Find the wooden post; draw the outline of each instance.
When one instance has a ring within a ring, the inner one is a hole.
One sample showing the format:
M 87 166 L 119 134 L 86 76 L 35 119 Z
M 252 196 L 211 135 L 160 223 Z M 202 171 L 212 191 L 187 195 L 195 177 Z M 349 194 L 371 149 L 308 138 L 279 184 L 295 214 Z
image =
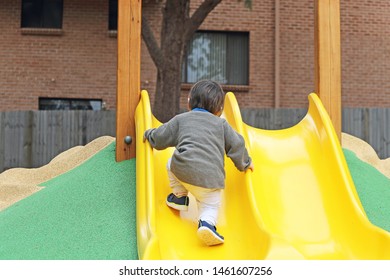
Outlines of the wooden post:
M 341 141 L 341 66 L 340 27 L 340 7 L 339 0 L 315 0 L 315 37 L 316 63 L 315 67 L 316 91 L 329 114 L 339 140 Z
M 117 82 L 116 137 L 116 161 L 119 162 L 123 160 L 130 159 L 135 157 L 135 128 L 134 113 L 140 97 L 140 70 L 141 36 L 141 0 L 118 0 L 118 31 L 117 42 L 118 48 L 117 61 Z M 127 136 L 131 136 L 131 144 L 128 143 L 130 138 Z

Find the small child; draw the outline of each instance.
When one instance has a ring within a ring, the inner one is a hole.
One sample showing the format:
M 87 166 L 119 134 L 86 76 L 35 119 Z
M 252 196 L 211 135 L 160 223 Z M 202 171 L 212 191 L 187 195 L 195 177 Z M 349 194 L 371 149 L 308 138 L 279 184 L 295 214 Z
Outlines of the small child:
M 223 111 L 224 99 L 224 92 L 218 83 L 208 80 L 201 80 L 195 84 L 190 91 L 188 99 L 188 107 L 190 111 L 176 116 L 166 123 L 155 129 L 149 129 L 144 134 L 144 141 L 148 140 L 153 148 L 160 150 L 170 147 L 176 148 L 172 156 L 168 161 L 167 168 L 172 193 L 168 195 L 166 202 L 168 206 L 174 209 L 184 211 L 188 210 L 189 200 L 188 196 L 189 192 L 194 196 L 198 204 L 199 220 L 197 235 L 208 246 L 222 244 L 225 238 L 217 233 L 216 225 L 221 199 L 221 192 L 225 185 L 224 157 L 225 153 L 233 162 L 238 170 L 243 171 L 249 169 L 253 172 L 254 166 L 246 150 L 243 137 L 230 126 L 225 119 L 219 118 Z

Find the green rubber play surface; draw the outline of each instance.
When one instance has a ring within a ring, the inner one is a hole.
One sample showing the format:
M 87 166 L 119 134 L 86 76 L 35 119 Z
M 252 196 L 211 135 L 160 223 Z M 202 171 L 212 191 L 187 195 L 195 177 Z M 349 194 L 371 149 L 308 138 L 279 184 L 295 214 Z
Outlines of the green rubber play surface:
M 17 260 L 44 260 L 48 259 L 65 260 L 128 260 L 137 259 L 135 201 L 135 159 L 119 163 L 115 162 L 115 143 L 112 143 L 78 167 L 43 184 L 46 188 L 22 200 L 0 212 L 0 259 Z M 383 175 L 370 165 L 363 162 L 356 157 L 354 153 L 348 150 L 344 150 L 347 161 L 360 198 L 368 216 L 372 223 L 378 226 L 390 231 L 390 179 Z
M 364 209 L 371 223 L 380 227 L 390 232 L 390 179 L 384 175 L 372 166 L 362 161 L 350 150 L 344 149 L 344 153 L 356 188 Z
M 45 188 L 4 210 L 0 214 L 0 259 L 32 259 L 43 260 L 47 259 L 74 260 L 86 259 L 91 260 L 105 260 L 138 259 L 136 247 L 135 198 L 135 160 L 130 160 L 119 163 L 115 162 L 115 143 L 112 143 L 76 168 L 49 181 L 42 184 Z

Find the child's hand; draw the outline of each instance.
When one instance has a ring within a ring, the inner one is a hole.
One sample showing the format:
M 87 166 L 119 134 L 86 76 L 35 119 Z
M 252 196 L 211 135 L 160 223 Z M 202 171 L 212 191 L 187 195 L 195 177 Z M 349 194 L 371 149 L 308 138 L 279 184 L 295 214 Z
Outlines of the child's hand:
M 254 172 L 254 165 L 252 161 L 251 163 L 248 167 L 247 170 L 251 170 L 251 172 Z
M 148 139 L 149 142 L 149 136 L 151 132 L 152 131 L 155 129 L 149 129 L 145 131 L 143 135 L 143 140 L 144 144 Z

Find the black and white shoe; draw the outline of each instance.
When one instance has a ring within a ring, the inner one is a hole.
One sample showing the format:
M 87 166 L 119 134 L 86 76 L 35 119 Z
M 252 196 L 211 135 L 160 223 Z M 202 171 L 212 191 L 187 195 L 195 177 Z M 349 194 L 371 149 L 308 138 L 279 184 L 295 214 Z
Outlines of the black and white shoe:
M 204 221 L 200 220 L 199 223 L 197 233 L 198 237 L 207 245 L 210 246 L 222 244 L 224 243 L 224 237 L 217 233 L 216 228 L 216 227 L 211 225 L 208 223 Z
M 177 210 L 183 211 L 187 211 L 188 209 L 189 201 L 189 197 L 187 196 L 180 197 L 180 198 L 175 196 L 172 192 L 171 194 L 169 194 L 166 200 L 166 204 L 170 207 Z

